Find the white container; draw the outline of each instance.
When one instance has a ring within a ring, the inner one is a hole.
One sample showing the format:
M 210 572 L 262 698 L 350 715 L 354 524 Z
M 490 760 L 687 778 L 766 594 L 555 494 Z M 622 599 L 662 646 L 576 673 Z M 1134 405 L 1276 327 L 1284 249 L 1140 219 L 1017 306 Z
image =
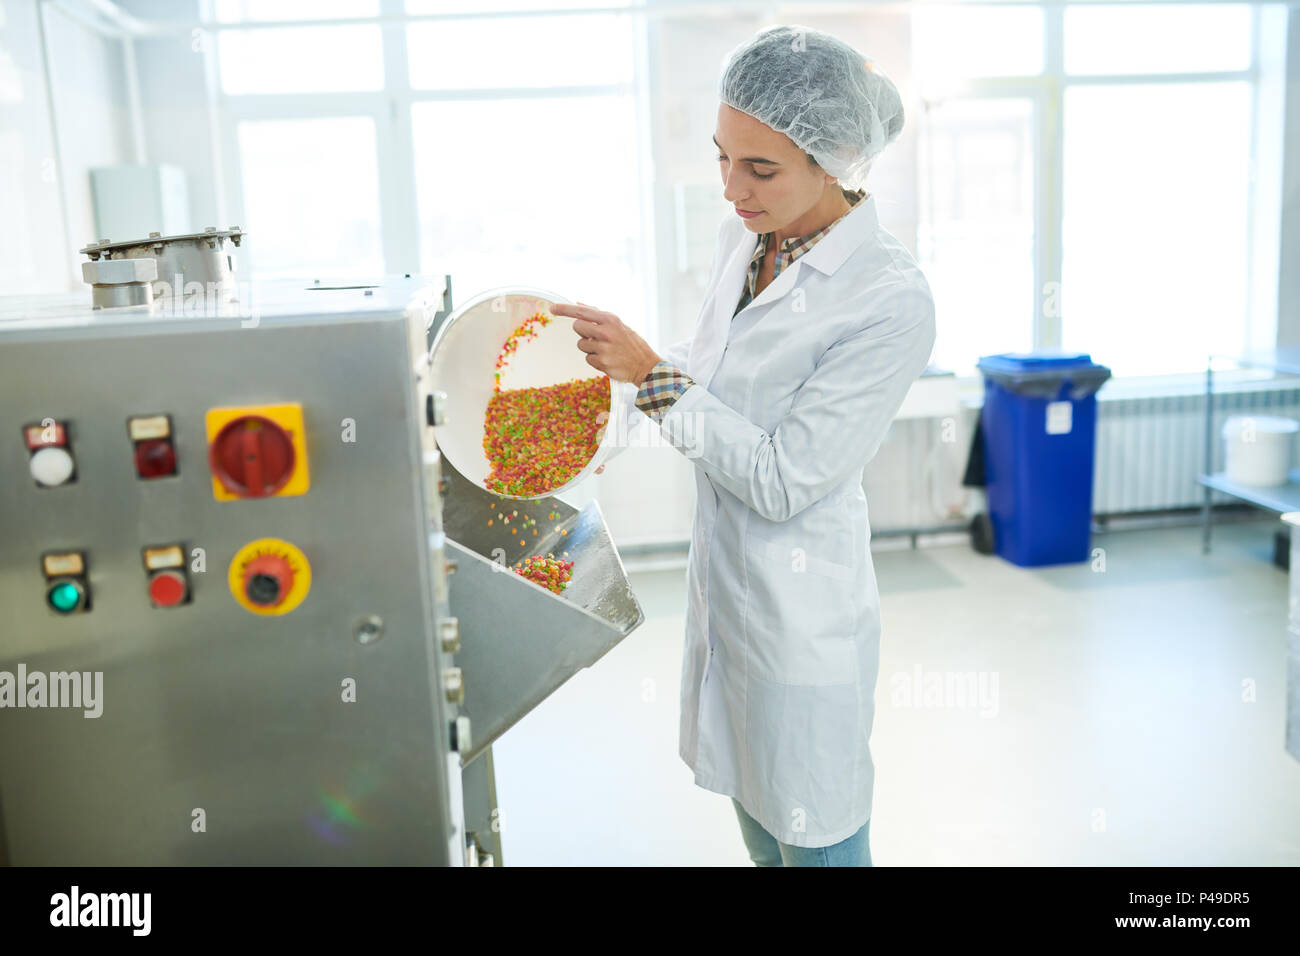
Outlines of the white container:
M 1267 416 L 1238 416 L 1229 419 L 1223 426 L 1227 478 L 1231 481 L 1254 486 L 1277 486 L 1287 483 L 1290 470 L 1295 433 L 1300 430 L 1300 423 L 1293 419 Z
M 570 304 L 570 300 L 533 288 L 512 287 L 489 290 L 472 298 L 445 319 L 432 342 L 430 356 L 433 387 L 447 394 L 445 423 L 435 428 L 435 437 L 442 455 L 463 477 L 484 488 L 492 468 L 483 448 L 485 417 L 493 393 L 497 357 L 512 332 L 537 311 L 549 313 L 552 302 Z M 573 318 L 553 315 L 550 322 L 537 330 L 536 338 L 522 338 L 501 375 L 500 389 L 550 386 L 575 379 L 587 379 L 605 374 L 586 363 L 586 354 L 577 348 L 578 335 L 572 329 Z M 583 469 L 564 484 L 533 497 L 493 493 L 501 497 L 522 500 L 549 497 L 576 486 L 600 466 L 626 427 L 621 420 L 626 413 L 620 395 L 625 383 L 610 381 L 611 404 L 597 451 Z

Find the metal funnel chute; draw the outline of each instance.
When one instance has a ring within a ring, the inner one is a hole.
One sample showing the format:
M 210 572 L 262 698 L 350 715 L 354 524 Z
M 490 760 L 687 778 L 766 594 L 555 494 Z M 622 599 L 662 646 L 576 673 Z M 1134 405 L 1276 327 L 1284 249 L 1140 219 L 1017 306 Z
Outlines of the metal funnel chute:
M 462 712 L 470 717 L 474 739 L 460 753 L 467 764 L 576 672 L 592 664 L 645 620 L 596 501 L 578 510 L 552 496 L 528 499 L 497 495 L 481 485 L 487 462 L 481 451 L 483 422 L 496 354 L 518 318 L 560 298 L 533 290 L 499 289 L 473 298 L 438 326 L 429 358 L 433 388 L 445 394 L 446 416 L 434 430 L 445 459 L 443 517 L 447 555 L 457 565 L 448 596 L 452 614 L 458 619 L 462 645 L 456 657 L 466 679 Z M 539 384 L 591 371 L 571 342 L 572 331 L 557 323 L 516 352 L 518 384 Z M 572 579 L 560 595 L 514 573 L 512 567 L 525 557 L 549 554 L 573 562 Z M 597 463 L 595 459 L 564 488 L 582 479 Z

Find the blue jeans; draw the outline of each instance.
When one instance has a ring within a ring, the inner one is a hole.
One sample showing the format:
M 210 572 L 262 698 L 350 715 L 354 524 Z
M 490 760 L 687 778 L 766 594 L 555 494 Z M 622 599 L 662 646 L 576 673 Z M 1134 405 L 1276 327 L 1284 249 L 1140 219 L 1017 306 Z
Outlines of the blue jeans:
M 799 847 L 779 842 L 743 809 L 742 804 L 732 798 L 739 819 L 743 837 L 750 857 L 756 866 L 872 866 L 869 849 L 869 820 L 854 834 L 833 845 L 813 848 Z

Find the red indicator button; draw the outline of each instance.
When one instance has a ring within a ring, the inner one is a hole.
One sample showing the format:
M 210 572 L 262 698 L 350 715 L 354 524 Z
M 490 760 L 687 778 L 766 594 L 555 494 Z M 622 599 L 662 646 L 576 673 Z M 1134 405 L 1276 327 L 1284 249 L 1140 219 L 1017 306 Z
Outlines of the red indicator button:
M 215 476 L 228 491 L 241 497 L 263 497 L 272 495 L 288 482 L 294 470 L 295 454 L 290 436 L 280 425 L 263 416 L 249 415 L 235 419 L 223 427 L 212 443 L 210 450 L 210 465 Z
M 151 439 L 136 443 L 135 451 L 135 462 L 139 477 L 148 479 L 169 476 L 176 473 L 176 457 L 174 449 L 170 441 L 166 439 Z
M 165 570 L 153 573 L 149 585 L 150 597 L 154 605 L 160 607 L 173 607 L 185 602 L 188 592 L 188 585 L 183 572 L 172 570 Z

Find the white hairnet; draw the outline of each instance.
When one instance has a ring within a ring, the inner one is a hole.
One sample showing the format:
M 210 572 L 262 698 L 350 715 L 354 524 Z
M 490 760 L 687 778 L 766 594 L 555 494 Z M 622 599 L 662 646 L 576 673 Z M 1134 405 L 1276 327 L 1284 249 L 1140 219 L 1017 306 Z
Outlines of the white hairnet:
M 847 189 L 861 188 L 872 160 L 901 133 L 904 121 L 903 103 L 895 85 L 870 61 L 846 43 L 826 33 L 802 26 L 779 26 L 761 32 L 729 54 L 722 72 L 718 90 L 722 102 L 755 118 L 788 137 Z

